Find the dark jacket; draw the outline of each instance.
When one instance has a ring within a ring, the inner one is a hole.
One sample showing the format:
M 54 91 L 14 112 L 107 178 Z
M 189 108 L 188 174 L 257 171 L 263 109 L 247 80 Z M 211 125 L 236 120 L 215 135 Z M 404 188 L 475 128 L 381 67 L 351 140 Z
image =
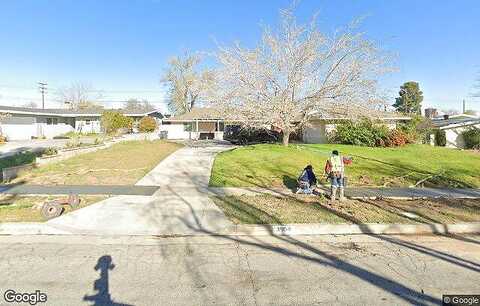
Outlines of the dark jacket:
M 316 177 L 312 169 L 305 168 L 302 172 L 298 179 L 299 182 L 308 182 L 310 186 L 315 185 L 316 185 L 317 181 Z

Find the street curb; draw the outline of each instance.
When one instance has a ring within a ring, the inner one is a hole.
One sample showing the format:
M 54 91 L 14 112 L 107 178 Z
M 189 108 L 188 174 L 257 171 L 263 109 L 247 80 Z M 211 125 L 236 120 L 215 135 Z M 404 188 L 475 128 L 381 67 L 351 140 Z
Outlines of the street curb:
M 406 234 L 432 234 L 465 233 L 480 233 L 480 222 L 472 223 L 444 224 L 378 224 L 374 223 L 370 224 L 299 224 L 273 225 L 236 225 L 230 234 L 233 235 L 250 235 L 255 236 L 270 235 L 274 236 L 283 235 L 287 236 L 292 235 L 328 235 L 337 234 L 341 235 L 352 234 L 375 234 L 379 235 Z
M 123 236 L 162 236 L 166 237 L 199 236 L 282 236 L 309 235 L 344 235 L 361 234 L 384 235 L 407 234 L 473 234 L 480 233 L 480 222 L 472 223 L 444 224 L 297 224 L 275 225 L 235 225 L 217 232 L 202 231 L 201 229 L 196 232 L 190 233 L 138 233 L 126 234 Z M 79 230 L 73 230 L 61 229 L 57 227 L 50 226 L 45 223 L 27 222 L 20 223 L 0 223 L 0 235 L 73 235 L 102 236 L 103 234 L 96 232 L 87 232 Z
M 0 235 L 67 235 L 72 233 L 65 231 L 49 226 L 45 223 L 35 222 L 13 222 L 9 223 L 0 223 Z

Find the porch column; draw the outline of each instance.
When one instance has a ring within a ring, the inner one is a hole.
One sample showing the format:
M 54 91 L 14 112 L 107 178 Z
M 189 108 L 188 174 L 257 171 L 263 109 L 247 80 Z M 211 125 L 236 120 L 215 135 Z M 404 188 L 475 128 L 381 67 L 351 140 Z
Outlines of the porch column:
M 200 135 L 199 136 L 199 131 L 198 120 L 195 120 L 196 130 L 196 139 L 199 139 Z

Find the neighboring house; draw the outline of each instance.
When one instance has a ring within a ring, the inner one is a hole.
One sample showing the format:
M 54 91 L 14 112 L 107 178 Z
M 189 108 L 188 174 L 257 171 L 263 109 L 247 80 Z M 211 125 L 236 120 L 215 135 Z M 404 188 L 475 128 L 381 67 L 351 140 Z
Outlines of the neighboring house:
M 166 131 L 168 139 L 191 139 L 195 140 L 200 139 L 210 139 L 223 140 L 223 136 L 225 125 L 225 120 L 222 119 L 218 112 L 211 108 L 193 108 L 190 112 L 183 114 L 163 119 L 160 127 L 160 131 Z
M 8 140 L 25 140 L 35 138 L 52 138 L 69 132 L 90 133 L 101 133 L 101 128 L 100 119 L 103 111 L 108 110 L 81 110 L 59 109 L 39 109 L 19 107 L 4 106 L 0 106 L 0 113 L 6 113 L 11 115 L 0 122 L 0 127 L 2 135 L 6 136 Z M 159 119 L 163 118 L 162 114 L 157 110 L 147 112 L 127 111 L 119 109 L 124 115 L 132 118 L 136 121 L 145 116 L 151 116 Z
M 211 108 L 195 108 L 189 112 L 184 114 L 163 119 L 160 128 L 161 131 L 166 131 L 168 139 L 212 139 L 223 140 L 224 131 L 226 126 L 233 125 L 238 125 L 238 123 L 232 122 L 226 122 L 222 117 L 219 112 Z M 307 143 L 328 143 L 327 134 L 333 131 L 336 125 L 346 120 L 346 116 L 337 116 L 318 117 L 313 115 L 309 124 L 303 129 L 301 138 Z M 395 128 L 398 122 L 406 121 L 412 118 L 394 113 L 376 111 L 375 117 L 391 128 Z
M 462 115 L 450 116 L 446 115 L 446 116 L 432 120 L 434 128 L 445 131 L 446 141 L 446 147 L 453 148 L 464 148 L 465 146 L 464 140 L 462 134 L 466 130 L 473 127 L 480 128 L 480 118 L 474 116 L 468 115 Z M 435 144 L 434 133 L 431 136 L 431 145 Z

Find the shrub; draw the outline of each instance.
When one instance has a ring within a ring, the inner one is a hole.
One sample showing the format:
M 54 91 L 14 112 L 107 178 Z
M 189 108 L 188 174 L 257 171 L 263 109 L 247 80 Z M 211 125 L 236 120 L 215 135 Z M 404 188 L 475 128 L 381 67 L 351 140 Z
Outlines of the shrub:
M 409 143 L 409 139 L 407 134 L 401 130 L 399 129 L 394 129 L 390 131 L 385 141 L 385 146 L 390 147 L 403 146 L 408 143 Z
M 57 155 L 58 153 L 58 149 L 54 147 L 48 147 L 50 148 L 46 148 L 42 153 L 42 155 L 48 156 Z
M 465 143 L 465 148 L 470 149 L 480 149 L 480 128 L 475 128 L 475 127 L 467 130 L 462 133 L 463 138 Z
M 407 137 L 408 141 L 407 143 L 415 143 L 419 142 L 428 143 L 429 135 L 432 134 L 433 126 L 431 120 L 420 115 L 416 115 L 410 120 L 404 123 L 398 124 L 398 129 L 405 133 Z
M 121 129 L 131 130 L 133 124 L 133 120 L 130 118 L 125 116 L 121 113 L 117 111 L 107 111 L 102 114 L 101 120 L 102 126 L 105 132 L 109 134 L 115 133 Z
M 446 134 L 444 130 L 437 129 L 435 132 L 435 144 L 438 146 L 446 146 Z
M 148 116 L 144 116 L 139 122 L 138 128 L 140 132 L 153 132 L 157 128 L 157 124 L 156 120 L 152 117 Z
M 31 152 L 22 152 L 14 155 L 2 158 L 0 158 L 0 170 L 6 168 L 18 166 L 35 162 L 36 158 L 35 154 Z
M 387 137 L 388 133 L 388 129 L 385 125 L 377 124 L 370 120 L 366 119 L 363 119 L 357 122 L 348 121 L 338 125 L 335 132 L 331 135 L 330 140 L 337 143 L 348 144 L 373 147 L 376 146 L 383 146 Z
M 0 135 L 0 144 L 2 144 L 6 142 L 7 142 L 7 140 L 6 136 Z

